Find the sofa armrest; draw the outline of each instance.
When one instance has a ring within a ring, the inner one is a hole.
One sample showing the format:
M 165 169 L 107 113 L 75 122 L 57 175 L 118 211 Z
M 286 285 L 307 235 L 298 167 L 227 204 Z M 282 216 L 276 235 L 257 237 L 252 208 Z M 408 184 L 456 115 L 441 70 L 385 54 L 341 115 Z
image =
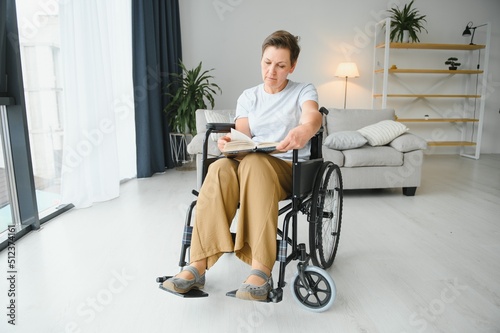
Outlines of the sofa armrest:
M 212 157 L 219 156 L 220 152 L 217 146 L 217 138 L 224 133 L 230 132 L 230 129 L 235 126 L 234 123 L 229 122 L 234 118 L 234 110 L 214 110 L 198 109 L 196 112 L 196 126 L 197 134 L 193 137 L 192 141 L 188 144 L 187 149 L 189 154 L 202 154 L 205 138 L 207 143 L 207 154 Z M 207 119 L 213 120 L 209 123 Z
M 205 137 L 205 132 L 201 133 L 199 133 L 193 137 L 191 141 L 187 146 L 187 150 L 189 154 L 194 155 L 198 154 L 202 154 L 203 150 L 203 144 Z M 220 151 L 217 146 L 217 144 L 214 140 L 209 139 L 207 143 L 207 152 L 208 156 L 210 156 L 214 157 L 219 156 L 221 152 Z
M 187 148 L 189 154 L 202 154 L 203 150 L 203 145 L 205 141 L 206 143 L 207 154 L 210 156 L 220 156 L 220 151 L 217 146 L 217 142 L 212 139 L 209 135 L 216 133 L 226 133 L 230 132 L 231 128 L 235 127 L 235 123 L 206 123 L 206 131 L 201 131 L 196 134 L 188 145 Z

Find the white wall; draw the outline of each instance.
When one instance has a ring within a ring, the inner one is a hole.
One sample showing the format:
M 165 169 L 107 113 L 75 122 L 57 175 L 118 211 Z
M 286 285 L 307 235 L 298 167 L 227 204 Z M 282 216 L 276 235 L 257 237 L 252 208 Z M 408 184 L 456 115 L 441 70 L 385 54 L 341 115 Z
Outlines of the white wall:
M 214 68 L 215 82 L 221 86 L 224 93 L 216 98 L 216 108 L 234 108 L 238 97 L 242 90 L 260 83 L 260 68 L 261 44 L 265 37 L 275 30 L 284 29 L 300 36 L 302 49 L 297 69 L 290 78 L 296 81 L 312 82 L 318 88 L 321 106 L 342 108 L 344 100 L 344 80 L 333 76 L 339 62 L 352 61 L 357 63 L 360 73 L 359 78 L 349 80 L 347 103 L 347 108 L 372 108 L 373 24 L 386 16 L 386 9 L 395 4 L 405 5 L 406 1 L 394 0 L 364 0 L 350 1 L 326 0 L 180 0 L 183 55 L 184 61 L 188 68 L 196 65 L 202 60 L 205 69 Z M 498 21 L 500 10 L 500 1 L 496 0 L 415 0 L 414 4 L 427 18 L 426 27 L 429 33 L 420 34 L 420 42 L 441 43 L 469 43 L 460 35 L 469 21 L 479 24 L 488 21 L 492 23 L 490 62 L 490 93 L 487 100 L 483 138 L 482 153 L 500 153 L 500 112 L 500 28 Z

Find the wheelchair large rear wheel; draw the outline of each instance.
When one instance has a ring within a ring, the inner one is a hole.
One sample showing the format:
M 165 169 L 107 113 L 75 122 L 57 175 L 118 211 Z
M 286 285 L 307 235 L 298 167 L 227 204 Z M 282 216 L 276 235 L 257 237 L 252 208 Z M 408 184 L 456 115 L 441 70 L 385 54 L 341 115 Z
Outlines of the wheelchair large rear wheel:
M 336 164 L 328 161 L 323 164 L 319 172 L 313 188 L 311 208 L 311 213 L 309 232 L 310 255 L 312 260 L 315 265 L 325 269 L 329 268 L 332 264 L 336 254 L 340 236 L 343 198 L 343 187 L 340 169 Z

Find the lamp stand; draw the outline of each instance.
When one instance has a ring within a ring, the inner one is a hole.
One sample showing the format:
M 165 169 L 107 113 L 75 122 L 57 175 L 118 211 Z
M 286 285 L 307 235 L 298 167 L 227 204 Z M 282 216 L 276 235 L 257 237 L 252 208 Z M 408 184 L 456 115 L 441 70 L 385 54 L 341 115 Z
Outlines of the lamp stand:
M 346 108 L 346 104 L 347 88 L 347 81 L 348 77 L 346 75 L 345 80 L 345 89 L 344 104 L 344 109 Z
M 470 28 L 472 29 L 472 33 L 471 38 L 470 45 L 475 45 L 473 42 L 475 31 L 477 27 L 472 27 L 474 28 Z

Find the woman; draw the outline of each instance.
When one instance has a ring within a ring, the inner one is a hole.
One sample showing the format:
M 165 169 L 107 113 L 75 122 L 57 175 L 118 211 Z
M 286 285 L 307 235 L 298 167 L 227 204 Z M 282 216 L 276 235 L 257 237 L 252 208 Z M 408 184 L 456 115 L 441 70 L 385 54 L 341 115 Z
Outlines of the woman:
M 236 297 L 249 300 L 265 300 L 272 287 L 271 273 L 276 257 L 276 244 L 278 213 L 278 203 L 291 193 L 292 181 L 292 149 L 299 149 L 299 159 L 308 159 L 310 150 L 308 142 L 320 128 L 322 119 L 318 106 L 317 90 L 310 84 L 298 83 L 288 80 L 288 75 L 294 72 L 300 51 L 297 38 L 285 31 L 277 31 L 266 38 L 262 46 L 261 68 L 263 83 L 257 86 L 244 91 L 238 99 L 235 120 L 235 128 L 252 138 L 255 142 L 278 141 L 277 150 L 285 152 L 280 154 L 250 153 L 239 160 L 224 158 L 212 163 L 200 191 L 196 208 L 196 218 L 191 242 L 190 265 L 185 267 L 183 271 L 163 283 L 164 288 L 181 293 L 185 293 L 194 288 L 203 288 L 205 283 L 205 271 L 213 265 L 223 253 L 234 252 L 238 258 L 250 265 L 252 269 L 246 280 L 237 291 Z M 240 207 L 235 241 L 233 242 L 229 229 L 239 203 Z M 229 135 L 218 140 L 218 145 L 221 150 L 231 139 Z

